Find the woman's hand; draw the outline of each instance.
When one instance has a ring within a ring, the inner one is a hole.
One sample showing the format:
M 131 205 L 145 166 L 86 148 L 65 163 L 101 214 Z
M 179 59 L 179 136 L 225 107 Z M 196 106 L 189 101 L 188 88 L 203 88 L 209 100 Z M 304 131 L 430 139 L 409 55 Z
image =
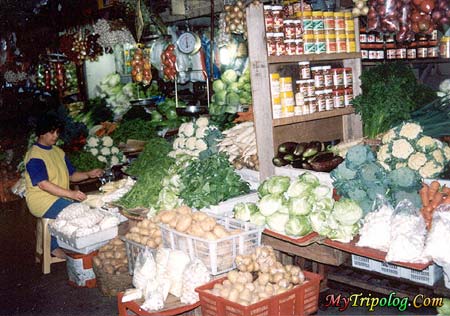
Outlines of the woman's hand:
M 86 194 L 78 190 L 71 190 L 69 196 L 70 194 L 69 198 L 71 198 L 73 200 L 79 201 L 79 202 L 83 201 L 87 198 Z
M 87 174 L 89 178 L 95 178 L 100 177 L 104 174 L 104 170 L 100 169 L 94 169 L 89 171 L 88 170 Z

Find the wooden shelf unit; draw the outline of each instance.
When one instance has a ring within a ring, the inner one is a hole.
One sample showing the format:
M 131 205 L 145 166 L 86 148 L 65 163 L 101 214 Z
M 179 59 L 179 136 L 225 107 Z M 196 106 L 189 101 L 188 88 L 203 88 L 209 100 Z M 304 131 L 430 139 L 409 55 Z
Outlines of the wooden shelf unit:
M 248 30 L 248 44 L 250 64 L 250 69 L 256 138 L 260 167 L 260 176 L 262 180 L 274 174 L 275 169 L 272 163 L 272 159 L 275 154 L 275 148 L 284 141 L 308 141 L 313 140 L 326 141 L 340 139 L 345 141 L 362 137 L 362 123 L 359 115 L 355 114 L 352 108 L 347 108 L 315 113 L 308 115 L 276 119 L 272 119 L 272 109 L 269 74 L 279 67 L 285 65 L 295 65 L 299 62 L 306 61 L 321 63 L 326 62 L 341 62 L 343 66 L 352 68 L 353 74 L 353 95 L 360 95 L 361 55 L 359 51 L 359 36 L 355 36 L 358 53 L 348 53 L 326 54 L 291 56 L 267 56 L 266 36 L 263 12 L 263 4 L 250 4 L 246 11 Z M 355 18 L 355 30 L 359 29 L 358 20 Z

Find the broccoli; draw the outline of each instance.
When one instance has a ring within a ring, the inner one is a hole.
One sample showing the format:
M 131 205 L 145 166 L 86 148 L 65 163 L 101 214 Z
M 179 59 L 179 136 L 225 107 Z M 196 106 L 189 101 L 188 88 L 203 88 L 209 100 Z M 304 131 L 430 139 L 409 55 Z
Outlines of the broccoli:
M 415 191 L 410 192 L 402 191 L 396 191 L 393 195 L 391 200 L 392 200 L 393 205 L 395 206 L 401 201 L 405 199 L 410 200 L 408 201 L 412 202 L 415 207 L 420 208 L 422 205 L 421 199 L 419 194 Z
M 396 190 L 404 190 L 410 192 L 417 190 L 420 188 L 421 179 L 414 171 L 407 167 L 404 167 L 391 171 L 388 176 L 390 182 L 391 188 Z
M 361 145 L 356 145 L 358 146 L 351 147 L 348 151 L 346 155 L 345 162 L 347 167 L 354 170 L 361 166 L 363 163 L 367 162 L 371 162 L 375 161 L 375 156 L 369 146 Z
M 337 168 L 333 169 L 330 174 L 331 178 L 336 181 L 344 181 L 354 179 L 356 175 L 357 174 L 355 170 L 352 170 L 346 167 L 345 164 L 342 163 L 337 166 Z
M 386 185 L 380 184 L 373 184 L 372 186 L 368 186 L 368 190 L 367 193 L 368 197 L 372 200 L 374 200 L 378 197 L 376 196 L 379 195 L 385 196 L 388 190 L 388 188 Z
M 366 191 L 363 190 L 359 188 L 354 188 L 354 189 L 349 191 L 348 193 L 348 197 L 353 200 L 357 202 L 359 204 L 368 198 Z
M 376 182 L 380 179 L 383 179 L 384 174 L 383 171 L 384 169 L 379 165 L 375 162 L 369 162 L 362 165 L 359 171 L 359 174 L 362 180 L 366 183 Z

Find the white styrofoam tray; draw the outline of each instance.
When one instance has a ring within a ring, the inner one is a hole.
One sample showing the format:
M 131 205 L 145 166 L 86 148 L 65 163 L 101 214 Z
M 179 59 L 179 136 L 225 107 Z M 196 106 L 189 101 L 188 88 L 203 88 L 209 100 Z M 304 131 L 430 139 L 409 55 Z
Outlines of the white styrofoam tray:
M 49 224 L 49 229 L 51 234 L 63 242 L 76 249 L 80 249 L 97 244 L 101 242 L 109 240 L 115 238 L 118 234 L 118 226 L 115 226 L 102 231 L 97 232 L 86 236 L 81 237 L 77 237 L 67 236 L 56 230 Z
M 103 241 L 99 243 L 94 244 L 81 249 L 75 248 L 71 246 L 63 241 L 57 238 L 58 245 L 62 248 L 63 248 L 72 252 L 83 254 L 88 254 L 99 249 L 100 248 L 105 245 L 109 242 L 109 240 Z

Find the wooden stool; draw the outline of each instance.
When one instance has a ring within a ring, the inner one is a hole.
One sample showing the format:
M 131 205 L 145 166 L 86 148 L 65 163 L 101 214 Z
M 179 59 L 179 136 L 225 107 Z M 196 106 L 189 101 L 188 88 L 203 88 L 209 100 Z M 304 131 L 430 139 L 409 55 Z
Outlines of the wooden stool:
M 42 271 L 44 274 L 48 274 L 51 272 L 50 267 L 51 264 L 65 261 L 65 259 L 54 257 L 51 256 L 51 235 L 49 231 L 48 226 L 54 219 L 42 218 L 38 218 L 36 228 L 36 246 L 35 259 L 37 263 L 42 262 Z

